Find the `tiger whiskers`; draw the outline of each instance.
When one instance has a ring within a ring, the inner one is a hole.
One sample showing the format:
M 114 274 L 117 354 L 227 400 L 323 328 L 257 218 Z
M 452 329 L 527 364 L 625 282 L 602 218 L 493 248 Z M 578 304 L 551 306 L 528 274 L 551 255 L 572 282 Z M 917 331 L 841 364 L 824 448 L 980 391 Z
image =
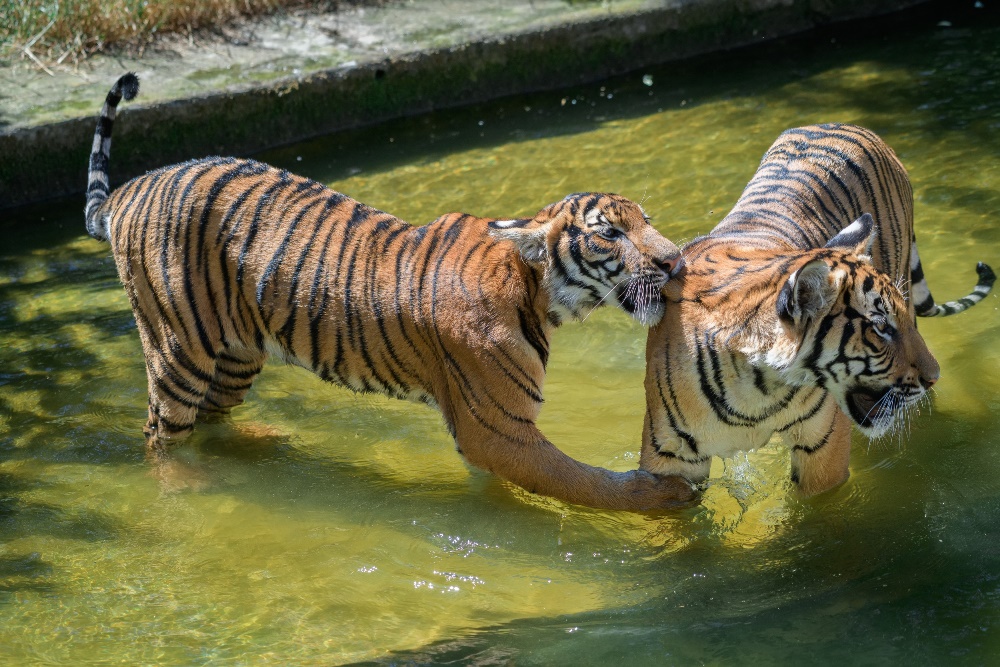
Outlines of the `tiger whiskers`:
M 606 299 L 613 294 L 622 283 L 627 280 L 631 280 L 631 278 L 626 276 L 621 279 L 613 285 L 597 303 L 593 305 L 593 306 L 581 320 L 581 322 L 585 322 L 594 311 L 603 304 Z
M 614 284 L 597 303 L 593 305 L 581 321 L 585 322 L 591 314 L 625 283 L 625 289 L 622 295 L 626 299 L 631 298 L 636 305 L 634 315 L 642 324 L 648 324 L 645 317 L 650 305 L 659 298 L 660 286 L 646 277 L 633 275 L 624 277 Z
M 880 438 L 892 433 L 894 429 L 897 417 L 895 409 L 897 407 L 895 391 L 888 391 L 879 400 L 875 402 L 865 415 L 865 419 L 871 421 L 871 429 L 875 435 L 873 439 Z
M 659 298 L 659 294 L 660 286 L 653 281 L 641 276 L 633 276 L 626 285 L 625 294 L 626 297 L 631 297 L 636 305 L 635 314 L 642 324 L 648 324 L 647 317 L 650 305 Z
M 869 452 L 874 444 L 880 449 L 888 450 L 892 449 L 891 445 L 895 443 L 895 449 L 900 451 L 904 448 L 904 444 L 912 432 L 916 418 L 920 415 L 925 405 L 930 413 L 933 403 L 929 391 L 925 391 L 916 401 L 908 401 L 907 397 L 895 391 L 890 391 L 875 404 L 866 416 L 872 416 L 873 428 L 877 434 L 869 438 Z

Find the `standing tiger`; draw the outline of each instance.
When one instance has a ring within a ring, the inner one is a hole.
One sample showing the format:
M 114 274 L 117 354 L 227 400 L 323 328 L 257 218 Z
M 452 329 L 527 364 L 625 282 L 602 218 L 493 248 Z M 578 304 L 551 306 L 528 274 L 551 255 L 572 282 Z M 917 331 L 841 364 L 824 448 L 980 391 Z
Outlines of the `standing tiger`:
M 734 208 L 711 233 L 684 246 L 686 273 L 665 287 L 666 315 L 648 334 L 646 387 L 647 403 L 640 468 L 660 475 L 677 474 L 697 483 L 708 477 L 711 458 L 764 446 L 776 432 L 791 446 L 791 478 L 806 496 L 829 489 L 847 480 L 852 420 L 869 438 L 887 434 L 921 401 L 939 376 L 939 366 L 916 329 L 915 316 L 949 315 L 967 309 L 986 296 L 996 278 L 989 267 L 979 263 L 976 290 L 960 301 L 936 305 L 927 288 L 914 241 L 912 190 L 905 170 L 892 150 L 871 131 L 852 125 L 821 125 L 788 130 L 771 146 Z
M 110 241 L 120 277 L 131 302 L 144 350 L 148 377 L 149 410 L 145 433 L 149 449 L 162 453 L 167 442 L 189 435 L 199 413 L 225 412 L 242 402 L 270 352 L 350 389 L 425 402 L 438 408 L 465 459 L 535 493 L 599 508 L 641 509 L 669 506 L 691 499 L 691 485 L 679 478 L 662 479 L 641 470 L 618 473 L 580 463 L 555 448 L 536 427 L 551 331 L 566 319 L 579 318 L 608 300 L 644 323 L 653 323 L 662 315 L 661 288 L 683 265 L 678 248 L 654 230 L 639 205 L 614 194 L 573 194 L 525 219 L 497 220 L 452 213 L 419 228 L 312 181 L 252 160 L 214 157 L 169 166 L 141 176 L 110 193 L 107 173 L 111 130 L 117 104 L 138 94 L 138 78 L 128 73 L 110 91 L 97 126 L 90 162 L 86 225 L 92 237 Z

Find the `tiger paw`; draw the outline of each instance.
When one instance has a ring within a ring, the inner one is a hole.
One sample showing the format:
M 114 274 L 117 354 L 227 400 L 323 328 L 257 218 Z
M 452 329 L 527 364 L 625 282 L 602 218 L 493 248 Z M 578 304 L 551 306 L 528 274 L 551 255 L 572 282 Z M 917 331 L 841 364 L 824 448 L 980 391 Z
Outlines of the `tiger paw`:
M 627 486 L 628 498 L 634 505 L 631 509 L 640 510 L 673 509 L 690 506 L 697 503 L 699 495 L 697 487 L 683 477 L 674 475 L 657 475 L 641 470 L 637 470 Z

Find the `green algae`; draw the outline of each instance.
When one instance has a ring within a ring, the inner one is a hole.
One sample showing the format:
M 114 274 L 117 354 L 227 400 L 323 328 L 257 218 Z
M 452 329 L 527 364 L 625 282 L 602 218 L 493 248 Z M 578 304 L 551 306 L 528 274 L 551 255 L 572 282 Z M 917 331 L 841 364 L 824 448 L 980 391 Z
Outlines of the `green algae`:
M 556 0 L 519 0 L 500 9 L 491 3 L 414 2 L 364 12 L 356 24 L 321 25 L 289 39 L 294 21 L 269 26 L 268 46 L 210 43 L 198 49 L 170 41 L 142 59 L 98 58 L 89 73 L 58 72 L 54 78 L 22 68 L 0 70 L 0 83 L 13 92 L 0 98 L 0 198 L 0 209 L 83 191 L 86 159 L 92 137 L 92 120 L 110 84 L 126 68 L 136 69 L 145 80 L 140 102 L 123 111 L 115 136 L 114 179 L 119 180 L 165 163 L 211 153 L 244 154 L 307 137 L 430 110 L 468 104 L 519 92 L 548 89 L 600 78 L 692 54 L 733 47 L 800 30 L 837 18 L 868 14 L 911 4 L 916 0 L 844 0 L 826 3 L 827 13 L 817 13 L 812 2 L 771 0 L 750 5 L 734 0 L 673 1 L 619 0 L 611 3 L 572 5 Z M 116 146 L 124 139 L 130 147 L 123 154 Z

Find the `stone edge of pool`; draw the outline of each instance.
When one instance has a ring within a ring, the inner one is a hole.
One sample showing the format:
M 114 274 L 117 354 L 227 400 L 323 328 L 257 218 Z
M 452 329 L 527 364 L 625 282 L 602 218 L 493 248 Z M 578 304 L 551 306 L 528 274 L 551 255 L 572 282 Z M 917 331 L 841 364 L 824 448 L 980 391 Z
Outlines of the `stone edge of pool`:
M 684 0 L 680 4 L 652 9 L 615 12 L 613 2 L 606 16 L 562 23 L 517 33 L 499 34 L 443 48 L 428 48 L 331 69 L 321 69 L 256 84 L 228 88 L 203 94 L 136 106 L 123 112 L 116 126 L 112 176 L 119 182 L 160 165 L 212 154 L 243 155 L 328 133 L 368 125 L 398 117 L 486 101 L 509 95 L 589 82 L 649 66 L 800 32 L 837 21 L 884 14 L 922 4 L 928 0 Z M 94 115 L 22 127 L 3 128 L 0 135 L 0 210 L 82 193 L 100 96 L 94 100 Z

